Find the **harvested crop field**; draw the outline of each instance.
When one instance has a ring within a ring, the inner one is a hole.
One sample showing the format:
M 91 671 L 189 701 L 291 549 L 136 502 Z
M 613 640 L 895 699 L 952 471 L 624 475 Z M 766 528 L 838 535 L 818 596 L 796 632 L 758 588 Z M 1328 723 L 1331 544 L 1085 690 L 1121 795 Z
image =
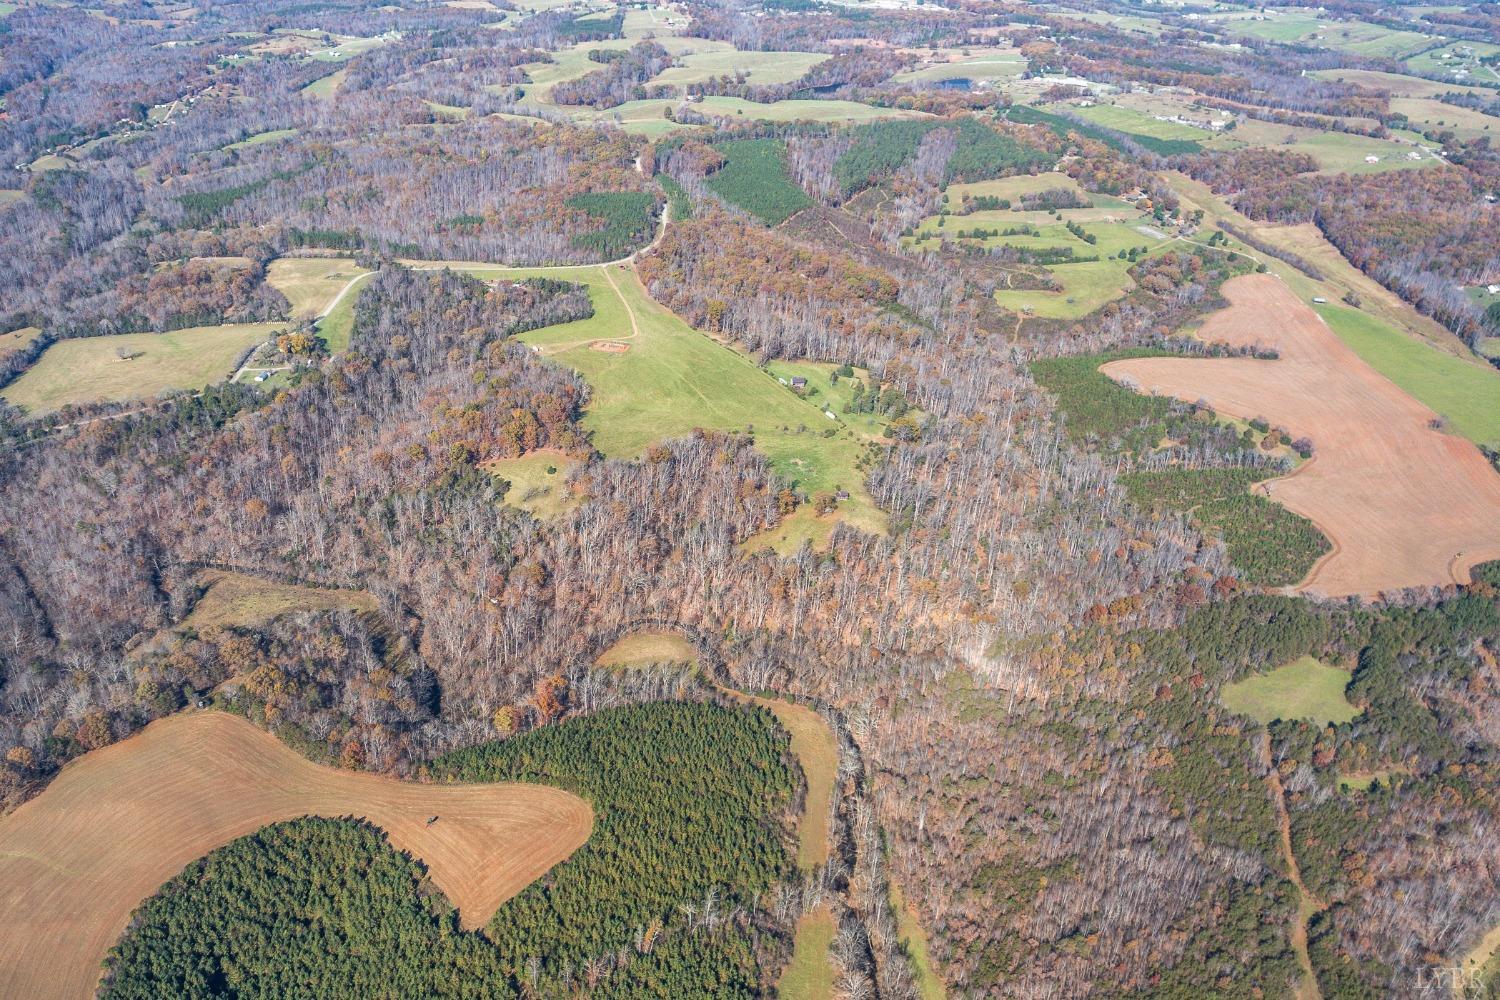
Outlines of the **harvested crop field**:
M 305 815 L 362 817 L 388 831 L 392 845 L 424 861 L 434 882 L 459 909 L 464 927 L 482 926 L 504 902 L 583 844 L 593 828 L 589 804 L 560 789 L 527 784 L 431 785 L 313 765 L 243 719 L 216 711 L 172 716 L 119 743 L 91 753 L 65 768 L 46 790 L 0 822 L 0 996 L 38 999 L 92 996 L 106 952 L 125 929 L 133 909 L 191 861 L 266 824 Z
M 1274 275 L 1262 274 L 1237 277 L 1223 286 L 1231 306 L 1209 316 L 1197 334 L 1204 341 L 1275 349 L 1278 360 L 1239 358 L 1135 358 L 1105 364 L 1104 373 L 1141 391 L 1206 401 L 1217 411 L 1243 419 L 1260 418 L 1313 441 L 1317 453 L 1292 475 L 1262 484 L 1266 495 L 1314 522 L 1334 546 L 1295 589 L 1322 596 L 1373 595 L 1406 587 L 1469 582 L 1469 567 L 1500 556 L 1500 477 L 1473 443 L 1430 426 L 1436 415 L 1368 365 Z

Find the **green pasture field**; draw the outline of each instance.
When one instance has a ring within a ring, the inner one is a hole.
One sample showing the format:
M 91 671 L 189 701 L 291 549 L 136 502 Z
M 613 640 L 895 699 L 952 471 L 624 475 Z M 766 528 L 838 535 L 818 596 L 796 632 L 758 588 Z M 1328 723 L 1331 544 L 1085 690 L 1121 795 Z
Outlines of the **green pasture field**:
M 795 931 L 793 955 L 777 984 L 776 993 L 778 1000 L 831 1000 L 834 995 L 835 973 L 831 960 L 830 951 L 837 927 L 830 909 L 825 905 L 806 913 L 798 920 Z
M 353 327 L 354 307 L 363 285 L 362 283 L 340 299 L 333 309 L 315 322 L 315 330 L 325 343 L 331 353 L 338 354 L 348 349 Z
M 394 39 L 378 36 L 372 37 L 346 37 L 331 49 L 319 49 L 311 54 L 310 58 L 318 61 L 339 62 L 389 43 Z
M 1500 73 L 1496 67 L 1485 65 L 1478 60 L 1500 54 L 1500 45 L 1488 42 L 1473 41 L 1444 44 L 1413 55 L 1405 60 L 1405 64 L 1411 71 L 1465 84 L 1479 81 L 1493 84 L 1500 81 Z M 1467 76 L 1461 78 L 1455 75 L 1457 70 L 1467 70 Z M 1444 59 L 1445 54 L 1451 58 Z
M 1099 238 L 1096 245 L 1089 245 L 1066 230 L 1062 222 L 1038 227 L 1038 236 L 999 236 L 965 242 L 986 246 L 1008 246 L 1037 250 L 1069 246 L 1078 257 L 1098 256 L 1100 260 L 1050 265 L 1045 269 L 1063 286 L 1061 291 L 1000 289 L 994 294 L 998 303 L 1008 310 L 1057 319 L 1077 319 L 1089 314 L 1109 302 L 1124 295 L 1134 285 L 1127 272 L 1136 262 L 1116 257 L 1120 250 L 1143 247 L 1148 250 L 1138 260 L 1166 244 L 1167 240 L 1141 231 L 1145 223 L 1097 222 L 1080 223 L 1084 231 Z M 982 212 L 964 216 L 950 216 L 945 228 L 953 234 L 962 229 L 1003 227 L 1006 222 L 1014 225 L 1005 212 Z M 937 232 L 932 219 L 924 221 L 917 234 L 921 237 Z
M 1398 31 L 1365 22 L 1326 19 L 1303 13 L 1273 13 L 1264 21 L 1252 20 L 1245 16 L 1230 16 L 1226 18 L 1208 18 L 1233 33 L 1265 40 L 1287 43 L 1294 42 L 1362 56 L 1395 58 L 1410 56 L 1432 45 L 1435 40 L 1430 36 L 1416 32 Z
M 523 87 L 526 101 L 548 107 L 560 107 L 551 100 L 550 93 L 553 86 L 559 83 L 578 79 L 590 73 L 604 68 L 604 64 L 589 59 L 588 53 L 593 50 L 625 51 L 637 44 L 637 40 L 627 38 L 582 42 L 551 52 L 552 62 L 523 63 L 520 68 L 526 72 L 531 82 Z M 737 52 L 730 43 L 692 37 L 668 36 L 654 40 L 679 59 L 709 54 L 732 56 Z
M 727 159 L 724 165 L 706 180 L 707 187 L 720 197 L 754 215 L 770 226 L 775 226 L 797 212 L 813 204 L 812 200 L 791 178 L 787 170 L 785 142 L 774 139 L 747 139 L 727 141 L 717 144 L 716 148 Z
M 332 100 L 346 77 L 348 72 L 347 68 L 336 71 L 314 81 L 303 88 L 302 93 L 323 100 Z
M 505 502 L 525 510 L 541 520 L 552 520 L 562 515 L 577 502 L 577 498 L 567 489 L 566 480 L 578 460 L 562 454 L 551 452 L 535 452 L 516 458 L 496 460 L 485 465 L 486 471 L 510 484 L 505 496 Z
M 1181 140 L 1205 143 L 1215 138 L 1217 134 L 1210 130 L 1157 119 L 1146 113 L 1113 104 L 1096 104 L 1092 106 L 1073 108 L 1074 113 L 1087 120 L 1123 133 L 1165 140 Z
M 1293 129 L 1298 138 L 1292 143 L 1279 143 L 1272 147 L 1309 154 L 1319 163 L 1320 172 L 1360 174 L 1429 167 L 1443 162 L 1440 158 L 1405 144 L 1342 132 L 1319 132 L 1302 129 Z M 1380 158 L 1376 163 L 1368 163 L 1365 158 L 1371 154 Z M 1417 160 L 1408 155 L 1414 152 L 1420 154 Z
M 299 130 L 295 128 L 288 128 L 263 132 L 250 136 L 245 139 L 221 147 L 226 151 L 238 150 L 278 141 L 296 135 Z
M 653 78 L 652 84 L 668 84 L 683 88 L 689 84 L 700 83 L 726 75 L 733 77 L 742 72 L 749 82 L 757 84 L 774 84 L 789 83 L 802 77 L 810 68 L 829 59 L 828 53 L 736 51 L 694 52 L 680 57 L 678 61 L 681 65 L 670 67 Z
M 1231 712 L 1248 715 L 1264 724 L 1280 719 L 1307 719 L 1323 724 L 1348 722 L 1360 714 L 1360 710 L 1348 702 L 1344 694 L 1351 677 L 1349 671 L 1325 665 L 1310 656 L 1305 656 L 1266 674 L 1250 676 L 1225 687 L 1221 693 L 1221 701 Z
M 887 531 L 886 517 L 866 491 L 858 464 L 870 444 L 869 439 L 786 390 L 743 354 L 704 335 L 652 300 L 629 265 L 521 269 L 469 264 L 451 265 L 483 279 L 546 277 L 586 284 L 596 311 L 591 318 L 524 333 L 518 338 L 543 356 L 574 368 L 591 386 L 591 397 L 582 422 L 596 448 L 608 457 L 635 458 L 657 441 L 689 435 L 696 429 L 753 433 L 754 441 L 778 475 L 809 496 L 844 489 L 851 494 L 831 516 L 818 518 L 809 503 L 780 526 L 776 551 L 794 551 L 805 541 L 824 541 L 836 521 L 876 534 Z M 629 345 L 624 353 L 605 352 L 593 346 L 601 341 Z
M 709 116 L 783 122 L 806 120 L 824 122 L 861 122 L 889 118 L 927 117 L 924 113 L 888 108 L 881 108 L 850 101 L 810 99 L 806 100 L 784 100 L 766 104 L 731 97 L 709 96 L 693 105 L 694 109 Z
M 166 333 L 144 333 L 62 340 L 49 347 L 32 367 L 0 393 L 8 402 L 25 409 L 32 416 L 44 415 L 71 404 L 152 398 L 168 390 L 199 390 L 227 375 L 240 353 L 268 339 L 285 324 L 259 323 L 192 328 Z M 131 357 L 122 361 L 121 352 Z
M 1458 434 L 1493 448 L 1500 447 L 1500 371 L 1477 361 L 1469 361 L 1433 349 L 1403 335 L 1370 316 L 1350 308 L 1331 304 L 1318 304 L 1313 307 L 1336 334 L 1373 367 L 1444 418 Z
M 652 6 L 643 10 L 632 8 L 626 11 L 623 26 L 623 32 L 626 38 L 631 40 L 674 35 L 684 30 L 689 22 L 688 18 L 680 12 L 670 7 Z
M 1016 49 L 970 49 L 964 51 L 972 54 L 962 56 L 957 62 L 937 62 L 897 74 L 892 78 L 895 83 L 920 82 L 938 82 L 956 79 L 985 80 L 1006 80 L 1020 76 L 1027 69 L 1028 61 Z M 942 55 L 953 50 L 937 50 Z

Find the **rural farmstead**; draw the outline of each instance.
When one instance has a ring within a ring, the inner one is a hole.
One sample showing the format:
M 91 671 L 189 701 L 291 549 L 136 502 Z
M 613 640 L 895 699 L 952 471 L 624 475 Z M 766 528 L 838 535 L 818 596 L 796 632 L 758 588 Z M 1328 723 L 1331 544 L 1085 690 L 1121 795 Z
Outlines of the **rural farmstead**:
M 0 0 L 0 726 L 0 1000 L 223 998 L 558 1000 L 1366 1000 L 1500 996 L 1500 118 L 1500 14 L 1494 4 L 865 0 Z

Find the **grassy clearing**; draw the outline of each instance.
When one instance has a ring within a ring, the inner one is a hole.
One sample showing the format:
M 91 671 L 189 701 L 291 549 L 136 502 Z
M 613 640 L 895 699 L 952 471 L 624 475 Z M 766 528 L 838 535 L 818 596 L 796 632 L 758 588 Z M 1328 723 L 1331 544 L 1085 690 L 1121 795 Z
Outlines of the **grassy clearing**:
M 1224 687 L 1220 699 L 1231 712 L 1250 716 L 1263 724 L 1280 719 L 1306 719 L 1322 724 L 1346 723 L 1361 714 L 1343 695 L 1352 675 L 1348 671 L 1323 664 L 1311 656 L 1304 656 L 1269 673 L 1250 676 Z
M 1112 104 L 1097 104 L 1093 106 L 1074 109 L 1076 114 L 1089 121 L 1128 134 L 1169 141 L 1175 140 L 1203 143 L 1214 137 L 1214 131 L 1157 119 L 1149 114 Z
M 668 68 L 653 78 L 652 83 L 673 85 L 684 88 L 690 84 L 700 83 L 726 75 L 733 77 L 743 75 L 748 82 L 763 85 L 789 83 L 798 79 L 814 66 L 828 59 L 828 54 L 807 52 L 705 51 L 687 54 L 679 58 L 679 65 Z
M 1401 169 L 1419 169 L 1440 164 L 1441 159 L 1406 144 L 1340 132 L 1314 132 L 1301 129 L 1295 142 L 1276 144 L 1274 148 L 1309 154 L 1319 163 L 1320 172 L 1362 174 Z M 1375 162 L 1367 161 L 1370 156 L 1378 157 Z
M 835 374 L 840 365 L 820 362 L 771 360 L 766 368 L 781 384 L 785 383 L 789 392 L 798 393 L 789 386 L 794 378 L 805 378 L 808 384 L 800 391 L 800 397 L 828 412 L 834 413 L 839 421 L 871 439 L 885 436 L 889 419 L 874 413 L 852 413 L 844 411 L 852 401 L 854 383 L 859 382 L 868 388 L 873 384 L 870 373 L 862 368 L 854 368 L 851 377 L 839 377 Z
M 1005 309 L 1046 318 L 1075 319 L 1085 316 L 1127 293 L 1135 285 L 1128 272 L 1137 262 L 1117 257 L 1119 251 L 1142 247 L 1148 251 L 1138 258 L 1142 260 L 1168 243 L 1165 239 L 1142 231 L 1137 225 L 1122 223 L 1088 223 L 1083 228 L 1099 240 L 1092 247 L 1076 239 L 1061 224 L 1042 229 L 1039 239 L 1001 238 L 995 242 L 1038 249 L 1059 246 L 1071 246 L 1078 257 L 1098 256 L 1100 260 L 1053 265 L 1046 268 L 1062 287 L 1060 291 L 1032 290 L 996 290 L 995 299 Z
M 1500 45 L 1489 42 L 1468 41 L 1453 43 L 1433 48 L 1406 59 L 1406 66 L 1414 72 L 1441 77 L 1454 82 L 1465 84 L 1480 81 L 1492 84 L 1500 81 L 1500 75 L 1495 66 L 1482 64 L 1481 60 L 1500 54 Z
M 873 106 L 844 100 L 784 100 L 766 104 L 730 97 L 710 96 L 695 104 L 694 109 L 711 116 L 782 122 L 803 120 L 825 122 L 860 122 L 888 118 L 906 118 L 925 117 L 923 113 Z
M 255 134 L 244 139 L 221 147 L 226 151 L 231 151 L 249 148 L 278 141 L 295 135 L 300 131 L 294 127 L 285 129 L 272 130 Z
M 596 448 L 609 457 L 636 458 L 653 443 L 690 434 L 696 429 L 750 433 L 776 473 L 808 496 L 845 489 L 851 494 L 830 516 L 817 518 L 806 504 L 793 516 L 799 519 L 774 546 L 780 552 L 797 549 L 805 540 L 820 546 L 838 521 L 875 534 L 887 530 L 886 517 L 866 492 L 859 464 L 870 442 L 866 436 L 825 416 L 818 407 L 791 394 L 743 354 L 704 335 L 652 300 L 629 265 L 520 269 L 457 263 L 449 265 L 485 279 L 543 276 L 587 285 L 596 312 L 591 318 L 524 333 L 520 339 L 543 355 L 575 368 L 589 383 L 593 394 L 582 422 Z M 607 340 L 629 345 L 624 353 L 601 352 L 590 345 Z
M 319 317 L 354 278 L 369 272 L 348 258 L 326 257 L 309 258 L 280 258 L 269 263 L 266 274 L 266 282 L 286 296 L 291 305 L 293 319 L 306 319 Z
M 721 142 L 716 147 L 726 158 L 725 164 L 707 180 L 707 186 L 722 198 L 754 215 L 772 227 L 814 202 L 791 178 L 787 167 L 785 142 L 773 139 L 750 139 Z
M 348 73 L 348 69 L 344 68 L 329 74 L 314 81 L 303 88 L 302 93 L 321 100 L 332 100 L 341 86 Z
M 961 57 L 956 61 L 935 61 L 927 65 L 900 73 L 893 77 L 894 82 L 942 82 L 952 80 L 1007 80 L 1020 76 L 1027 69 L 1027 59 L 1016 50 L 982 50 L 975 54 Z M 940 54 L 945 55 L 947 50 L 941 50 Z
M 283 615 L 295 612 L 343 609 L 368 612 L 377 610 L 377 602 L 372 595 L 364 591 L 329 589 L 277 583 L 249 575 L 213 570 L 202 573 L 198 582 L 207 588 L 183 622 L 183 626 L 201 630 L 213 627 L 245 627 L 261 625 Z
M 798 827 L 798 844 L 797 861 L 802 870 L 812 870 L 827 862 L 830 855 L 830 817 L 838 768 L 837 742 L 827 723 L 819 714 L 808 707 L 780 699 L 751 697 L 750 701 L 772 712 L 791 737 L 791 750 L 798 759 L 807 782 L 807 793 Z
M 38 327 L 23 327 L 0 335 L 0 353 L 22 349 L 29 345 L 42 333 Z
M 1453 105 L 1429 98 L 1391 98 L 1390 111 L 1406 115 L 1409 121 L 1424 131 L 1452 131 L 1461 138 L 1470 139 L 1500 131 L 1500 119 L 1476 110 Z
M 620 639 L 597 657 L 596 662 L 599 666 L 619 668 L 636 667 L 660 663 L 674 663 L 697 664 L 698 651 L 679 633 L 668 631 L 641 631 L 632 633 Z
M 198 390 L 228 375 L 241 353 L 271 337 L 284 324 L 262 323 L 191 328 L 169 333 L 147 333 L 62 340 L 49 347 L 32 367 L 1 393 L 7 401 L 37 416 L 74 404 L 151 398 L 169 390 Z
M 906 903 L 898 886 L 891 882 L 891 903 L 897 919 L 897 928 L 902 946 L 912 964 L 920 1000 L 944 1000 L 946 993 L 944 983 L 934 970 L 931 962 L 927 933 L 912 907 Z
M 837 927 L 830 908 L 824 905 L 806 913 L 798 920 L 795 931 L 793 956 L 777 985 L 776 994 L 779 1000 L 830 1000 L 834 995 L 835 975 L 829 952 Z
M 504 500 L 544 521 L 556 519 L 576 504 L 577 499 L 567 487 L 566 480 L 577 460 L 558 453 L 546 452 L 535 452 L 517 458 L 497 460 L 486 465 L 486 471 L 510 484 Z
M 1313 306 L 1338 336 L 1374 368 L 1444 418 L 1457 433 L 1479 444 L 1500 448 L 1500 372 L 1480 361 L 1469 361 L 1434 349 L 1403 335 L 1366 314 L 1344 306 L 1321 304 Z
M 1378 781 L 1383 785 L 1389 784 L 1392 777 L 1399 774 L 1406 774 L 1410 773 L 1408 769 L 1400 768 L 1384 768 L 1375 770 L 1354 773 L 1340 774 L 1338 780 L 1338 784 L 1344 791 L 1361 793 L 1366 792 Z

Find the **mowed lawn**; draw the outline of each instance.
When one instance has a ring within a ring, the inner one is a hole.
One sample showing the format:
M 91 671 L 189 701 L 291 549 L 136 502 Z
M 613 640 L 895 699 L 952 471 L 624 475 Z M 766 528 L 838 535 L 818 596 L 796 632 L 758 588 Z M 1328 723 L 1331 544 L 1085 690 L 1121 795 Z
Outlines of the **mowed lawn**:
M 451 265 L 483 279 L 545 277 L 586 284 L 596 311 L 591 318 L 524 333 L 519 339 L 547 357 L 576 369 L 593 391 L 583 421 L 595 447 L 608 457 L 635 458 L 658 441 L 686 436 L 699 429 L 748 433 L 779 475 L 808 495 L 845 489 L 850 494 L 829 517 L 813 518 L 810 504 L 797 511 L 799 529 L 772 547 L 784 552 L 808 540 L 821 546 L 837 520 L 873 534 L 886 531 L 886 518 L 863 487 L 864 475 L 856 466 L 871 440 L 791 392 L 741 353 L 696 330 L 650 298 L 632 267 L 626 265 L 517 269 L 475 264 Z M 597 349 L 602 342 L 629 346 L 624 352 Z
M 1248 677 L 1224 687 L 1220 699 L 1230 711 L 1249 716 L 1264 724 L 1277 720 L 1307 719 L 1323 724 L 1348 722 L 1360 714 L 1359 710 L 1346 700 L 1344 693 L 1351 676 L 1348 671 L 1325 665 L 1310 656 L 1304 656 L 1269 673 Z
M 50 413 L 68 405 L 152 398 L 168 390 L 199 390 L 230 374 L 240 354 L 286 327 L 278 322 L 191 328 L 167 333 L 147 333 L 61 340 L 48 348 L 34 366 L 3 391 L 0 396 L 34 416 Z

